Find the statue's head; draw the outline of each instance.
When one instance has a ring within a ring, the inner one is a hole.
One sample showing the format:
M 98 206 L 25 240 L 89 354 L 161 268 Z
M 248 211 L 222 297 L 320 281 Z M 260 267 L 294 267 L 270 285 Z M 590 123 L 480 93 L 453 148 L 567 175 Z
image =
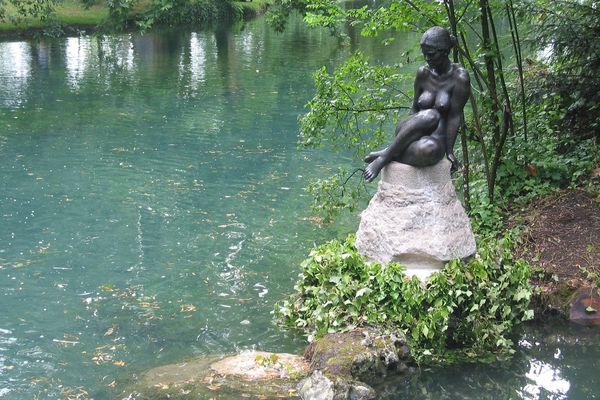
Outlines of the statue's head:
M 451 50 L 456 44 L 456 38 L 445 29 L 438 26 L 434 26 L 426 31 L 423 35 L 420 43 L 423 54 L 427 63 L 432 67 L 443 66 L 448 62 L 448 56 Z
M 438 26 L 434 26 L 426 31 L 423 35 L 421 39 L 420 44 L 422 47 L 425 46 L 433 48 L 440 50 L 445 50 L 449 53 L 450 50 L 455 46 L 457 42 L 455 37 L 449 33 L 446 29 Z

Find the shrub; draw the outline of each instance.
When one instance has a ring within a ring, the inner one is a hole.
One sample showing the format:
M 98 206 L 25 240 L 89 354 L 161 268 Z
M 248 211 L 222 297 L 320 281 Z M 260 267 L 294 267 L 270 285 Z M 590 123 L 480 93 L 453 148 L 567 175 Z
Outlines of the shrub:
M 307 333 L 310 340 L 328 333 L 350 330 L 358 326 L 373 325 L 401 329 L 407 334 L 413 357 L 418 363 L 449 363 L 459 360 L 493 360 L 506 357 L 514 352 L 510 335 L 514 326 L 533 317 L 533 312 L 528 308 L 531 291 L 529 282 L 530 266 L 522 260 L 514 260 L 510 251 L 513 246 L 512 238 L 507 236 L 495 242 L 480 243 L 478 255 L 468 262 L 452 261 L 441 271 L 431 276 L 425 288 L 417 278 L 408 279 L 404 274 L 404 267 L 395 263 L 384 265 L 368 262 L 357 252 L 352 235 L 343 242 L 335 240 L 315 248 L 304 262 L 293 294 L 286 300 L 276 305 L 275 312 L 280 322 L 289 327 L 298 328 Z

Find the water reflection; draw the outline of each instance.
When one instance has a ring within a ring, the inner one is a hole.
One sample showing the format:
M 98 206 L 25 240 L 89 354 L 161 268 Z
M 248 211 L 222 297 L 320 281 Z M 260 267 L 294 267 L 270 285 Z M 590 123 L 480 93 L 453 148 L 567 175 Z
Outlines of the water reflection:
M 0 44 L 0 101 L 3 107 L 13 108 L 21 105 L 26 99 L 26 91 L 31 71 L 31 58 L 30 45 L 25 42 L 5 42 Z
M 293 351 L 302 345 L 299 336 L 282 333 L 271 324 L 272 303 L 291 287 L 290 272 L 313 242 L 339 229 L 321 230 L 306 222 L 307 199 L 302 195 L 303 178 L 319 172 L 312 156 L 296 150 L 296 118 L 311 93 L 310 74 L 338 50 L 337 44 L 325 36 L 302 42 L 311 58 L 286 53 L 299 33 L 274 36 L 265 46 L 265 26 L 260 23 L 242 31 L 159 32 L 141 36 L 126 34 L 0 45 L 0 74 L 2 99 L 18 99 L 19 107 L 3 105 L 0 116 L 4 129 L 0 134 L 0 299 L 0 386 L 3 400 L 31 398 L 60 398 L 62 388 L 84 388 L 96 399 L 115 398 L 110 391 L 126 377 L 152 366 L 199 354 L 222 353 L 256 346 L 274 351 Z
M 88 66 L 88 59 L 90 55 L 90 47 L 91 39 L 78 37 L 76 38 L 71 37 L 66 39 L 65 48 L 65 56 L 67 73 L 68 77 L 67 79 L 72 88 L 76 90 L 79 88 L 81 81 Z
M 205 82 L 206 70 L 206 64 L 207 42 L 206 37 L 200 37 L 197 32 L 192 32 L 190 40 L 190 56 L 185 65 L 183 56 L 181 57 L 180 72 L 181 76 L 187 70 L 190 74 L 190 87 L 195 88 L 199 84 Z
M 380 386 L 383 400 L 406 399 L 448 400 L 465 399 L 489 399 L 558 400 L 562 399 L 579 400 L 595 399 L 600 397 L 600 384 L 594 381 L 599 365 L 598 357 L 600 353 L 600 338 L 597 331 L 582 331 L 562 321 L 551 321 L 543 325 L 528 325 L 520 335 L 518 350 L 513 359 L 506 362 L 498 362 L 487 365 L 477 364 L 464 364 L 441 369 L 435 368 L 417 369 L 414 374 L 395 382 L 386 382 Z
M 533 359 L 530 363 L 530 368 L 525 376 L 534 383 L 526 384 L 521 393 L 523 398 L 532 399 L 537 399 L 541 398 L 542 393 L 551 393 L 555 399 L 567 398 L 567 394 L 570 388 L 570 382 L 562 377 L 561 369 L 543 361 Z
M 134 48 L 133 37 L 132 33 L 127 35 L 124 35 L 118 38 L 112 38 L 108 39 L 104 38 L 100 38 L 101 46 L 98 52 L 109 64 L 111 64 L 118 69 L 120 73 L 132 73 L 135 69 Z

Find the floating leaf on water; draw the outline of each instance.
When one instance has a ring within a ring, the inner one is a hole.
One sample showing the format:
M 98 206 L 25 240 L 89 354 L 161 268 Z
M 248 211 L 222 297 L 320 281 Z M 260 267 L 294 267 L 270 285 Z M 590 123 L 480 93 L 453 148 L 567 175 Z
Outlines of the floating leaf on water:
M 181 312 L 195 312 L 196 310 L 196 306 L 192 304 L 184 304 L 182 305 L 181 306 Z
M 53 339 L 53 342 L 61 346 L 67 347 L 70 346 L 74 346 L 80 343 L 79 341 L 65 340 L 57 339 Z
M 110 284 L 104 284 L 99 287 L 100 289 L 101 290 L 107 292 L 113 292 L 115 290 L 114 285 Z
M 114 362 L 113 365 L 121 367 L 126 365 L 126 363 L 125 362 L 121 360 L 118 360 Z
M 169 389 L 169 385 L 167 384 L 162 383 L 158 383 L 153 386 L 158 389 L 165 390 Z
M 89 395 L 87 391 L 82 387 L 64 387 L 61 391 L 62 396 L 66 400 L 81 400 L 88 399 Z
M 103 352 L 99 351 L 95 351 L 97 352 L 94 352 L 94 356 L 92 358 L 92 362 L 93 360 L 94 364 L 99 365 L 109 362 L 113 360 L 113 355 Z
M 49 246 L 40 246 L 37 251 L 40 254 L 46 254 L 49 248 Z
M 139 302 L 139 306 L 145 308 L 156 309 L 160 309 L 160 307 L 157 302 L 143 301 L 140 298 Z
M 222 385 L 223 384 L 215 384 L 211 385 L 208 385 L 207 388 L 212 391 L 214 391 L 219 390 Z

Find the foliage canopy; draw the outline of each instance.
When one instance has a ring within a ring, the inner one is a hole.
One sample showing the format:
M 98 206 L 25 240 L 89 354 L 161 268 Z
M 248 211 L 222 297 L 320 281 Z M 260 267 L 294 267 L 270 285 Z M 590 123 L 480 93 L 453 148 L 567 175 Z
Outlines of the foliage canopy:
M 595 1 L 501 0 L 445 0 L 437 2 L 422 0 L 393 0 L 370 3 L 353 9 L 354 4 L 328 0 L 277 0 L 270 17 L 281 29 L 286 16 L 293 8 L 303 13 L 308 25 L 325 27 L 344 38 L 344 23 L 359 28 L 363 36 L 380 36 L 383 32 L 406 31 L 422 32 L 432 25 L 443 25 L 456 35 L 459 44 L 453 55 L 455 61 L 464 65 L 471 75 L 473 89 L 460 137 L 462 172 L 459 182 L 463 189 L 467 210 L 473 208 L 470 215 L 498 218 L 500 208 L 520 199 L 526 200 L 555 188 L 579 184 L 600 158 L 595 142 L 586 140 L 599 130 L 593 129 L 600 114 L 598 94 L 592 91 L 598 78 L 594 72 L 599 59 L 595 31 L 600 21 Z M 314 74 L 316 90 L 313 99 L 307 104 L 308 112 L 300 118 L 300 143 L 312 147 L 327 145 L 335 149 L 350 149 L 358 160 L 390 139 L 394 124 L 411 105 L 412 93 L 401 89 L 414 78 L 401 73 L 402 65 L 380 65 L 373 63 L 359 51 L 333 70 L 322 68 Z M 308 190 L 316 196 L 313 208 L 330 220 L 345 207 L 354 208 L 353 202 L 361 197 L 362 186 L 339 189 L 337 184 L 344 181 L 339 174 L 313 183 Z M 529 56 L 541 48 L 552 49 L 553 56 L 546 61 L 534 60 Z M 539 24 L 545 29 L 532 29 L 533 24 Z M 489 227 L 496 224 L 480 221 Z M 347 199 L 338 199 L 343 192 Z M 503 33 L 497 28 L 504 24 Z

